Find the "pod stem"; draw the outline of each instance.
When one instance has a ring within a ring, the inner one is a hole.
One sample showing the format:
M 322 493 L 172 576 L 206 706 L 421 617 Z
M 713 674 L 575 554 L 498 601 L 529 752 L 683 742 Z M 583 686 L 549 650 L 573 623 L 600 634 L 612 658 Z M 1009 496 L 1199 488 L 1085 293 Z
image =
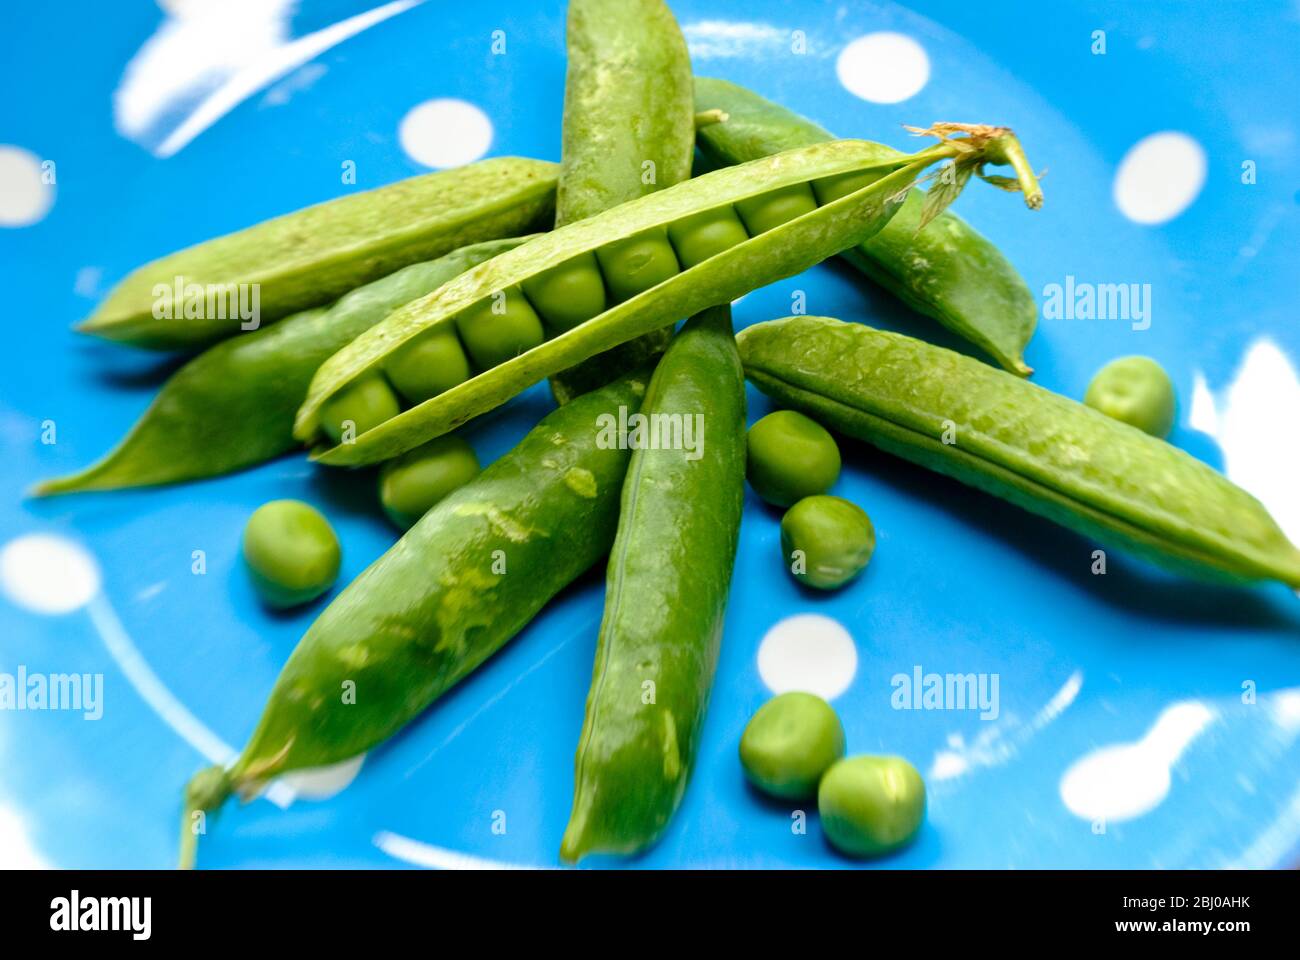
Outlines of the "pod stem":
M 722 110 L 717 108 L 696 112 L 694 116 L 694 122 L 696 130 L 719 123 L 725 122 L 729 120 L 729 114 Z
M 197 857 L 198 837 L 203 830 L 198 829 L 194 814 L 199 813 L 215 812 L 235 790 L 236 783 L 233 770 L 220 766 L 213 766 L 200 771 L 189 782 L 185 790 L 185 800 L 181 828 L 178 861 L 179 868 L 183 870 L 194 869 Z
M 1033 211 L 1042 207 L 1043 197 L 1041 187 L 1018 139 L 1010 128 L 945 122 L 935 124 L 928 128 L 905 127 L 915 135 L 936 137 L 942 142 L 936 147 L 919 152 L 910 158 L 913 163 L 923 161 L 927 164 L 944 159 L 952 161 L 937 178 L 936 185 L 928 192 L 918 231 L 941 213 L 953 202 L 974 175 L 1001 189 L 1023 193 L 1026 204 Z M 1016 173 L 1015 178 L 986 174 L 983 169 L 987 164 L 1010 165 Z

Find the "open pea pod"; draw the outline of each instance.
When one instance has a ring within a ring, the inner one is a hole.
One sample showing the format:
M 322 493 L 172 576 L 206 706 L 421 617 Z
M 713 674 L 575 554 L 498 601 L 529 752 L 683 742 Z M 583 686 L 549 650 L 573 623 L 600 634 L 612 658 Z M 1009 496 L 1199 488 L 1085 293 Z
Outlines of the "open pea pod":
M 324 431 L 337 442 L 316 451 L 315 458 L 332 465 L 360 465 L 388 459 L 498 406 L 532 384 L 589 357 L 713 305 L 726 303 L 757 287 L 795 274 L 878 232 L 900 206 L 917 177 L 930 165 L 949 158 L 960 164 L 1015 161 L 1031 208 L 1042 200 L 1013 135 L 1003 128 L 946 126 L 935 131 L 943 142 L 913 155 L 882 159 L 880 146 L 851 140 L 812 145 L 711 173 L 552 231 L 468 272 L 431 295 L 408 304 L 329 359 L 318 371 L 295 423 L 295 436 L 308 443 Z M 461 338 L 473 360 L 473 375 L 391 416 L 392 402 L 374 402 L 398 350 L 409 351 L 436 337 L 441 354 L 453 348 L 452 334 Z M 372 416 L 341 416 L 353 391 L 364 394 Z M 573 312 L 575 288 L 589 295 L 587 313 Z M 543 324 L 555 335 L 545 340 Z
M 413 264 L 349 292 L 328 308 L 310 308 L 262 329 L 221 341 L 187 362 L 163 385 L 153 402 L 118 445 L 96 463 L 74 474 L 42 481 L 31 492 L 38 496 L 98 490 L 112 490 L 199 479 L 219 475 L 266 461 L 294 449 L 293 421 L 317 366 L 352 339 L 398 307 L 428 293 L 465 270 L 524 242 L 526 238 L 507 238 L 468 245 L 429 262 Z
M 1300 553 L 1256 499 L 1202 462 L 1167 443 L 1086 406 L 959 354 L 901 335 L 824 317 L 802 316 L 761 323 L 745 329 L 737 339 L 747 378 L 779 403 L 803 411 L 832 428 L 992 494 L 1102 542 L 1111 542 L 1179 571 L 1213 579 L 1278 580 L 1300 589 Z
M 841 253 L 857 269 L 917 311 L 935 319 L 994 358 L 1004 369 L 1025 377 L 1033 372 L 1023 360 L 1023 350 L 1035 331 L 1038 307 L 1027 285 L 1007 258 L 989 241 L 954 213 L 944 213 L 923 231 L 918 229 L 924 211 L 924 194 L 916 190 L 886 227 L 862 244 Z M 696 77 L 696 109 L 719 113 L 726 119 L 699 128 L 698 139 L 702 154 L 719 164 L 733 164 L 795 147 L 834 139 L 832 134 L 813 122 L 738 85 L 719 79 Z M 883 155 L 899 155 L 897 151 L 882 145 Z
M 311 307 L 329 303 L 345 293 L 407 265 L 429 260 L 471 243 L 527 234 L 551 226 L 558 172 L 556 163 L 505 156 L 413 178 L 314 205 L 187 248 L 141 266 L 121 281 L 78 331 L 140 347 L 167 350 L 193 350 Z

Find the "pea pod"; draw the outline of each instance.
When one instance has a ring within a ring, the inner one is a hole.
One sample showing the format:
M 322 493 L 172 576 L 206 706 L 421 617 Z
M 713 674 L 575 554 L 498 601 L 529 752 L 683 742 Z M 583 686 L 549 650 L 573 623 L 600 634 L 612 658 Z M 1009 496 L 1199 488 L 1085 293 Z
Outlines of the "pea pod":
M 526 234 L 549 226 L 558 169 L 555 164 L 524 158 L 494 158 L 459 168 L 407 179 L 391 185 L 315 205 L 185 249 L 138 268 L 117 285 L 104 302 L 78 329 L 104 338 L 150 349 L 193 350 L 240 332 L 244 319 L 232 306 L 240 293 L 253 323 L 270 323 L 304 309 L 329 303 L 346 292 L 410 264 L 432 259 L 471 243 Z M 185 285 L 197 285 L 197 294 L 185 291 Z
M 737 337 L 747 376 L 765 393 L 835 429 L 992 494 L 1102 542 L 1112 542 L 1172 568 L 1198 576 L 1239 581 L 1278 580 L 1300 589 L 1300 554 L 1257 500 L 1202 462 L 1168 444 L 1086 406 L 955 353 L 910 338 L 828 318 L 807 316 L 760 323 Z
M 608 551 L 618 522 L 618 495 L 630 456 L 626 450 L 601 443 L 594 425 L 600 415 L 638 409 L 646 385 L 642 376 L 630 375 L 549 414 L 511 451 L 437 504 L 323 611 L 286 662 L 251 739 L 233 766 L 200 771 L 187 787 L 186 816 L 182 831 L 182 866 L 192 865 L 196 847 L 191 814 L 218 808 L 231 793 L 254 794 L 268 781 L 290 771 L 335 763 L 359 755 L 390 737 L 523 629 L 551 598 Z
M 313 373 L 327 358 L 399 306 L 427 294 L 460 273 L 524 242 L 521 237 L 472 244 L 430 262 L 411 265 L 348 293 L 329 309 L 313 308 L 258 331 L 220 342 L 188 362 L 166 382 L 149 408 L 124 439 L 99 462 L 78 473 L 42 482 L 32 491 L 37 495 L 126 488 L 206 478 L 245 468 L 283 454 L 297 446 L 292 433 L 294 413 L 305 396 Z
M 732 333 L 729 307 L 713 307 L 688 321 L 658 364 L 641 408 L 648 437 L 685 439 L 693 422 L 697 427 L 694 450 L 686 444 L 635 449 L 623 487 L 619 526 L 609 562 L 605 606 L 585 720 L 577 753 L 573 812 L 562 843 L 561 857 L 571 861 L 593 852 L 632 853 L 655 841 L 680 803 L 690 772 L 715 671 L 742 510 L 745 460 L 745 408 L 743 376 Z
M 562 160 L 556 205 L 556 226 L 574 222 L 690 178 L 694 146 L 694 114 L 690 59 L 684 39 L 672 13 L 661 0 L 570 0 L 566 36 L 568 63 L 565 90 Z M 666 346 L 672 330 L 664 328 L 641 336 L 551 377 L 551 388 L 559 403 L 602 384 L 660 354 Z
M 884 229 L 841 255 L 867 276 L 919 312 L 933 318 L 995 359 L 1002 368 L 1025 377 L 1033 372 L 1023 361 L 1023 350 L 1037 326 L 1037 305 L 1023 279 L 996 247 L 955 214 L 945 213 L 918 233 L 924 206 L 923 194 L 915 192 Z M 700 76 L 695 81 L 697 111 L 721 111 L 726 120 L 700 127 L 697 137 L 702 152 L 716 163 L 734 164 L 800 146 L 831 140 L 834 136 L 816 124 L 734 83 Z M 883 156 L 899 156 L 892 148 L 877 144 Z
M 470 271 L 426 297 L 405 306 L 321 365 L 296 421 L 295 436 L 309 443 L 322 429 L 322 408 L 338 393 L 383 370 L 390 355 L 410 341 L 463 330 L 466 318 L 483 325 L 507 318 L 511 309 L 541 278 L 601 271 L 604 286 L 623 285 L 637 291 L 591 318 L 435 396 L 314 455 L 332 465 L 358 465 L 390 458 L 496 407 L 530 385 L 591 356 L 715 304 L 726 303 L 756 287 L 794 274 L 878 231 L 898 207 L 918 175 L 930 164 L 954 157 L 967 164 L 1016 161 L 1031 208 L 1041 204 L 1041 195 L 1010 131 L 987 127 L 960 128 L 969 136 L 949 139 L 956 126 L 935 129 L 943 143 L 902 159 L 880 160 L 878 147 L 853 140 L 819 144 L 701 176 L 553 231 Z M 814 182 L 867 172 L 871 183 L 818 207 L 811 186 Z M 554 328 L 554 302 L 534 292 L 530 302 L 544 325 Z M 700 258 L 678 270 L 679 251 L 690 249 Z M 793 218 L 772 226 L 774 208 Z M 788 202 L 797 190 L 805 195 L 804 202 Z

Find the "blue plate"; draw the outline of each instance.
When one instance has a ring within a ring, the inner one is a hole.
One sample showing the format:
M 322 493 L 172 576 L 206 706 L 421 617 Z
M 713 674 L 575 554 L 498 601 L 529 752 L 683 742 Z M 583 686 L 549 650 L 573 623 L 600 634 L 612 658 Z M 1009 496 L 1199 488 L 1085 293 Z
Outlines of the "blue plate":
M 79 29 L 52 31 L 39 4 L 7 6 L 0 72 L 9 91 L 0 139 L 0 245 L 8 316 L 0 411 L 0 864 L 108 867 L 173 863 L 183 782 L 204 763 L 228 757 L 248 736 L 282 663 L 322 605 L 279 617 L 259 607 L 237 559 L 240 529 L 253 508 L 275 496 L 316 502 L 340 530 L 346 583 L 394 542 L 367 475 L 324 471 L 295 455 L 234 476 L 167 489 L 30 501 L 27 486 L 96 459 L 134 422 L 175 362 L 75 336 L 69 330 L 130 268 L 174 249 L 312 203 L 484 155 L 559 156 L 564 61 L 562 12 L 530 3 L 368 5 L 364 0 L 250 4 L 82 3 L 60 9 Z M 800 591 L 780 568 L 777 514 L 749 497 L 719 669 L 692 784 L 661 844 L 630 863 L 651 868 L 844 866 L 823 841 L 814 814 L 764 802 L 744 786 L 735 751 L 744 722 L 775 688 L 808 687 L 835 697 L 852 752 L 901 753 L 927 776 L 930 812 L 918 843 L 874 865 L 894 867 L 1201 867 L 1293 865 L 1300 843 L 1300 605 L 1281 585 L 1242 590 L 1191 584 L 1112 551 L 1100 573 L 1093 542 L 866 447 L 848 444 L 837 492 L 867 508 L 879 534 L 877 555 L 860 583 L 827 597 Z M 1032 215 L 1014 198 L 976 183 L 958 209 L 1008 253 L 1046 309 L 1027 355 L 1039 384 L 1078 398 L 1101 363 L 1129 352 L 1158 357 L 1177 385 L 1181 411 L 1171 439 L 1253 491 L 1300 541 L 1299 328 L 1295 322 L 1297 21 L 1292 3 L 1224 4 L 832 4 L 684 0 L 674 5 L 700 73 L 742 82 L 839 132 L 909 145 L 900 124 L 958 120 L 1012 125 L 1045 176 L 1046 207 Z M 556 866 L 602 601 L 601 571 L 592 571 L 495 658 L 363 765 L 290 779 L 249 805 L 227 807 L 201 844 L 204 866 Z M 738 326 L 787 314 L 801 297 L 808 312 L 867 322 L 966 349 L 943 330 L 830 263 L 744 297 L 735 310 Z M 484 461 L 505 452 L 550 405 L 539 387 L 467 431 Z M 79 710 L 4 701 L 5 677 L 83 694 Z M 1099 318 L 1083 307 L 1087 290 L 1108 300 Z M 956 685 L 936 699 L 923 692 L 951 678 Z M 770 407 L 751 390 L 751 420 Z

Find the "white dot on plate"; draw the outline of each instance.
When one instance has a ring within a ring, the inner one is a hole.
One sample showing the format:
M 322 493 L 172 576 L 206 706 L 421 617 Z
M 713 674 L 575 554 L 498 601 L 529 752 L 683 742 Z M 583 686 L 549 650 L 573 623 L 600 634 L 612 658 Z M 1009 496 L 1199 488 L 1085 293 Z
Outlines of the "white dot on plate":
M 1113 192 L 1115 203 L 1125 216 L 1139 224 L 1157 224 L 1169 221 L 1184 211 L 1197 197 L 1205 182 L 1207 163 L 1205 152 L 1198 142 L 1186 134 L 1170 131 L 1153 134 L 1141 140 L 1130 149 L 1121 162 L 1115 177 Z
M 61 537 L 44 534 L 31 534 L 13 540 L 0 551 L 0 588 L 15 604 L 38 613 L 61 614 L 81 608 L 95 596 L 100 586 L 100 571 L 94 558 L 79 545 Z
M 0 144 L 0 226 L 11 227 L 22 227 L 36 223 L 44 217 L 53 203 L 53 187 L 43 182 L 41 160 L 28 151 L 15 146 Z
M 893 32 L 876 32 L 855 39 L 842 50 L 837 60 L 836 69 L 841 84 L 850 92 L 862 99 L 877 103 L 897 103 L 908 99 L 925 87 L 930 75 L 930 61 L 923 47 L 909 36 Z
M 360 771 L 366 755 L 364 753 L 352 758 L 332 765 L 302 769 L 286 774 L 281 779 L 292 788 L 297 796 L 311 800 L 323 800 L 331 798 L 350 785 Z
M 857 653 L 851 634 L 837 620 L 818 614 L 800 614 L 783 619 L 771 628 L 763 638 L 758 653 L 758 669 L 764 684 L 775 693 L 794 691 L 810 692 L 829 700 L 840 695 L 849 687 L 856 673 Z
M 399 129 L 399 137 L 402 147 L 411 158 L 424 165 L 434 168 L 448 168 L 473 162 L 484 156 L 491 145 L 494 129 L 487 115 L 473 104 L 457 99 L 434 99 L 420 104 L 410 110 L 402 120 Z

